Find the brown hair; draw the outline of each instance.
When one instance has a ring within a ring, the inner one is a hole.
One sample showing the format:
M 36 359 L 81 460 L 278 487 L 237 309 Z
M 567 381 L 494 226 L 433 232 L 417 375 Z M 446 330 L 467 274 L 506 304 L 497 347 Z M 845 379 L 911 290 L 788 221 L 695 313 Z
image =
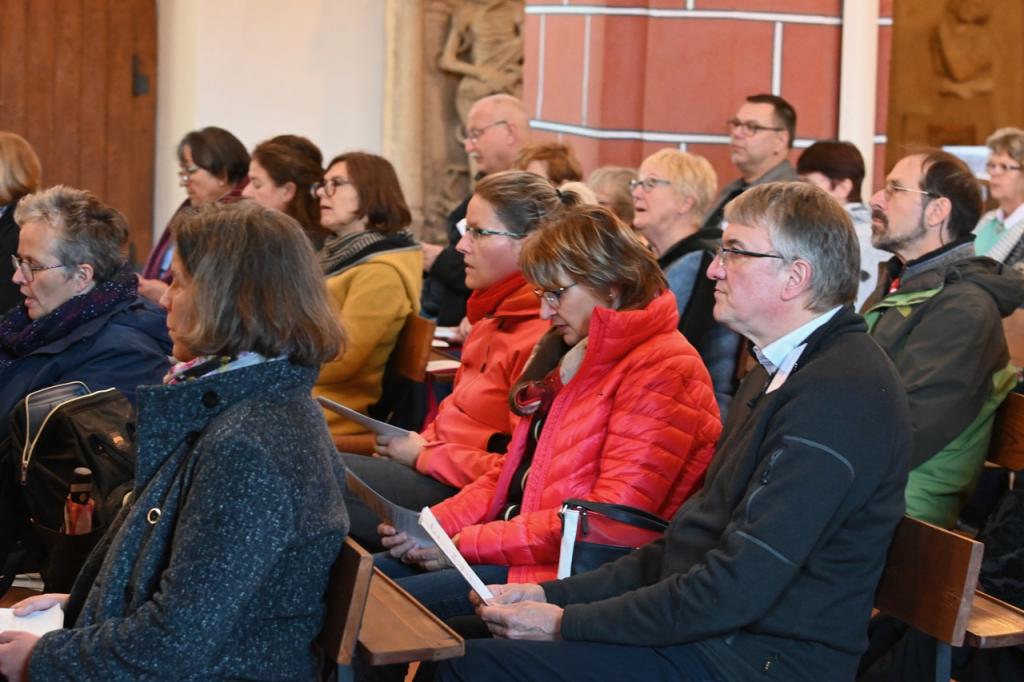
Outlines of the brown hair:
M 580 204 L 562 211 L 526 240 L 520 255 L 520 265 L 525 278 L 542 288 L 555 289 L 565 285 L 565 275 L 574 283 L 582 285 L 604 297 L 616 289 L 620 298 L 620 309 L 639 309 L 645 307 L 667 288 L 667 282 L 655 258 L 633 231 L 604 207 Z
M 315 253 L 298 223 L 293 218 L 248 201 L 230 205 L 212 204 L 178 215 L 171 227 L 179 258 L 188 280 L 177 284 L 194 287 L 191 327 L 182 340 L 195 354 L 230 355 L 252 350 L 270 358 L 286 354 L 295 364 L 314 367 L 337 356 L 344 345 L 344 334 L 328 302 L 325 285 Z
M 16 203 L 21 197 L 38 190 L 41 184 L 41 165 L 37 155 L 29 143 L 21 136 L 12 132 L 0 131 L 0 206 Z
M 119 211 L 101 202 L 88 191 L 57 185 L 41 192 L 28 195 L 21 200 L 15 212 L 16 223 L 38 222 L 48 225 L 57 232 L 53 253 L 66 269 L 87 263 L 93 267 L 95 281 L 100 282 L 110 279 L 124 265 L 129 237 L 127 221 Z
M 306 231 L 312 235 L 326 235 L 330 232 L 322 227 L 320 221 L 320 207 L 318 199 L 311 194 L 311 187 L 323 178 L 322 154 L 319 148 L 307 138 L 293 135 L 280 135 L 259 144 L 252 152 L 252 159 L 262 166 L 276 185 L 281 186 L 291 182 L 295 187 L 294 195 L 287 205 L 286 212 L 300 223 Z
M 411 215 L 394 168 L 388 160 L 380 156 L 363 152 L 350 152 L 334 157 L 327 165 L 327 169 L 339 163 L 345 163 L 348 176 L 359 196 L 359 218 L 366 218 L 367 228 L 385 234 L 391 234 L 401 231 L 411 223 Z
M 547 178 L 557 188 L 565 182 L 572 181 L 580 181 L 582 177 L 582 167 L 571 146 L 560 143 L 536 143 L 524 147 L 519 153 L 514 163 L 514 169 L 525 171 L 531 162 L 541 162 L 545 165 Z
M 184 164 L 184 147 L 188 147 L 195 164 L 219 179 L 235 184 L 246 178 L 249 170 L 250 157 L 243 144 L 227 130 L 213 126 L 187 133 L 178 144 L 177 155 L 180 163 Z
M 983 201 L 979 182 L 964 161 L 945 151 L 925 148 L 919 152 L 924 156 L 922 163 L 923 173 L 919 183 L 922 190 L 948 199 L 951 204 L 950 214 L 945 228 L 953 239 L 969 236 L 977 224 L 983 211 Z
M 862 184 L 865 174 L 865 168 L 863 158 L 856 146 L 849 142 L 832 140 L 816 142 L 807 148 L 800 156 L 797 163 L 797 172 L 801 175 L 817 172 L 827 177 L 834 188 L 835 184 L 845 179 L 851 180 L 852 186 L 847 202 L 860 202 Z
M 517 234 L 527 234 L 532 232 L 562 207 L 574 205 L 580 201 L 578 195 L 570 191 L 562 192 L 552 187 L 550 183 L 536 174 L 520 171 L 505 171 L 484 177 L 477 185 L 474 191 L 474 195 L 487 202 L 493 209 L 497 218 L 506 229 Z
M 792 148 L 794 143 L 796 130 L 797 116 L 795 110 L 790 103 L 781 97 L 774 95 L 763 93 L 752 95 L 745 98 L 747 102 L 756 104 L 760 103 L 769 104 L 773 107 L 773 116 L 776 126 L 780 126 L 784 128 L 788 134 L 788 147 Z

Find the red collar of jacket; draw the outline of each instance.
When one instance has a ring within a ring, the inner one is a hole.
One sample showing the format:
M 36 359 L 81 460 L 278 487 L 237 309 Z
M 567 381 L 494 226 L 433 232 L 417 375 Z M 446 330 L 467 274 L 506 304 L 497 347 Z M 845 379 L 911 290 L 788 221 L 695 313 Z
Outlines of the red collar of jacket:
M 665 290 L 644 308 L 629 310 L 614 310 L 610 308 L 598 307 L 593 310 L 588 333 L 588 346 L 584 362 L 588 364 L 615 362 L 646 340 L 658 334 L 670 332 L 678 328 L 678 314 L 675 297 L 669 290 Z
M 539 317 L 540 307 L 539 300 L 533 292 L 532 287 L 518 271 L 505 279 L 484 290 L 474 290 L 467 303 L 467 316 L 472 324 L 487 316 L 499 318 L 518 317 Z

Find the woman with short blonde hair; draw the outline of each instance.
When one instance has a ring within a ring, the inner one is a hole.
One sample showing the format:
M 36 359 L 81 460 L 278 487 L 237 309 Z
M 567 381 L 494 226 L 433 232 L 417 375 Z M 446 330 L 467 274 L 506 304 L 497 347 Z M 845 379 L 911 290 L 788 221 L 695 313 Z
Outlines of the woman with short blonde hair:
M 987 256 L 1024 272 L 1024 130 L 1012 127 L 1005 127 L 995 131 L 986 142 L 990 150 L 986 168 L 989 178 L 989 194 L 998 204 L 997 208 L 983 215 L 975 229 L 975 249 L 978 256 Z
M 737 386 L 735 371 L 740 342 L 740 336 L 714 320 L 714 283 L 705 276 L 720 240 L 718 230 L 702 230 L 701 225 L 716 196 L 716 175 L 706 158 L 667 147 L 652 154 L 640 166 L 638 179 L 632 183 L 634 206 L 633 227 L 651 243 L 676 300 L 680 330 L 699 352 L 710 372 L 721 412 L 724 416 Z
M 16 205 L 22 197 L 38 190 L 41 184 L 41 166 L 38 158 L 32 147 L 23 137 L 12 132 L 0 131 L 0 317 L 23 299 L 17 285 L 12 282 L 14 271 L 10 256 L 16 253 L 19 231 L 14 215 Z

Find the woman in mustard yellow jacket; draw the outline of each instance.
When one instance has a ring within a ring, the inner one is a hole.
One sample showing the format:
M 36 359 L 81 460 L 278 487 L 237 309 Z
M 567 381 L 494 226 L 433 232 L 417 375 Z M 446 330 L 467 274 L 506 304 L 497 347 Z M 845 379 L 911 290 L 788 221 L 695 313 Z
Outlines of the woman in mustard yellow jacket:
M 327 397 L 363 413 L 381 397 L 384 368 L 407 317 L 418 312 L 422 280 L 422 247 L 405 228 L 411 223 L 411 217 L 394 169 L 385 158 L 362 152 L 351 152 L 333 158 L 322 181 L 313 187 L 320 200 L 321 224 L 333 233 L 324 243 L 320 255 L 329 297 L 337 310 L 348 339 L 346 350 L 336 359 L 323 365 L 313 391 L 314 395 Z M 326 413 L 329 428 L 336 441 L 341 437 L 363 432 L 362 427 L 330 411 Z

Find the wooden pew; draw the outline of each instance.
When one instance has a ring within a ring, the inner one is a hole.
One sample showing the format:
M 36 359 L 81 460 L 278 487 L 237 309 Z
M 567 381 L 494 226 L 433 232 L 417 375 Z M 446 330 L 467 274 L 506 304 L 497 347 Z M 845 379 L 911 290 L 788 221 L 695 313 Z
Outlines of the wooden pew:
M 359 640 L 359 654 L 362 660 L 370 665 L 384 665 L 417 661 L 433 661 L 462 656 L 464 652 L 464 640 L 392 580 L 375 568 Z
M 999 408 L 994 421 L 992 438 L 987 458 L 989 464 L 1015 472 L 1024 471 L 1024 395 L 1016 393 L 1010 393 Z
M 930 524 L 905 516 L 897 528 L 876 594 L 875 605 L 879 611 L 895 617 L 936 640 L 936 681 L 946 682 L 950 680 L 951 646 L 959 646 L 964 643 L 982 559 L 983 547 L 981 543 Z
M 347 666 L 351 664 L 366 606 L 373 570 L 373 560 L 371 555 L 351 538 L 346 538 L 341 551 L 331 569 L 326 596 L 326 608 L 325 621 L 317 640 L 332 668 L 339 664 Z

